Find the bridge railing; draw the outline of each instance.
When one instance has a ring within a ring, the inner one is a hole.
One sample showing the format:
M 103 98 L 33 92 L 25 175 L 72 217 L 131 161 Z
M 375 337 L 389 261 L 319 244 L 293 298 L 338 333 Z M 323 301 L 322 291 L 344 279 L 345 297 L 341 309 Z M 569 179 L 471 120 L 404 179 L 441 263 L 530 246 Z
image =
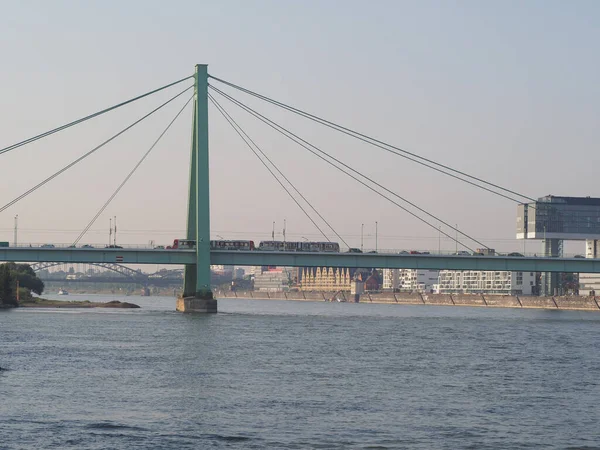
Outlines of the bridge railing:
M 95 249 L 99 250 L 108 249 L 117 249 L 121 248 L 126 249 L 154 250 L 156 251 L 167 250 L 166 246 L 161 246 L 146 244 L 117 244 L 117 248 L 106 244 L 84 244 L 74 247 L 70 244 L 62 243 L 19 243 L 16 248 L 63 249 Z M 456 257 L 467 256 L 478 256 L 483 254 L 470 252 L 463 250 L 414 250 L 378 248 L 377 250 L 368 248 L 364 248 L 361 252 L 342 248 L 341 253 L 373 254 L 396 255 L 414 255 L 412 256 L 427 255 L 456 256 Z M 505 251 L 503 252 L 496 252 L 492 255 L 484 255 L 487 256 L 518 257 L 547 258 L 552 258 L 559 257 L 558 255 L 546 256 L 538 252 L 531 252 Z M 585 256 L 580 253 L 563 253 L 562 258 L 584 258 Z M 9 248 L 15 248 L 14 244 Z M 212 250 L 217 252 L 220 250 Z
M 117 247 L 110 246 L 107 244 L 81 244 L 73 247 L 72 244 L 62 243 L 36 243 L 32 242 L 22 243 L 20 242 L 16 245 L 10 244 L 10 248 L 56 248 L 95 249 L 119 248 L 140 249 L 158 249 L 156 245 L 153 246 L 148 244 L 117 244 Z
M 558 257 L 560 255 L 545 256 L 539 251 L 534 252 L 512 251 L 496 251 L 494 254 L 484 255 L 480 253 L 461 250 L 417 250 L 395 249 L 385 249 L 379 248 L 378 250 L 366 248 L 361 253 L 395 254 L 406 255 L 431 255 L 454 256 L 503 256 L 526 257 Z M 567 258 L 584 258 L 585 254 L 581 252 L 579 253 L 570 253 L 565 252 L 559 257 Z

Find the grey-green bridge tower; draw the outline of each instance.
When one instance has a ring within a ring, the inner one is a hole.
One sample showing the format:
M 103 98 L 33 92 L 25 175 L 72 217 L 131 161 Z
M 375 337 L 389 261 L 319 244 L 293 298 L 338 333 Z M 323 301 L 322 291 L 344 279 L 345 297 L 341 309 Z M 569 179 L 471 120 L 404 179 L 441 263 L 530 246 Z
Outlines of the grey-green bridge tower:
M 208 78 L 207 65 L 196 65 L 194 83 L 195 91 L 191 146 L 191 153 L 187 229 L 187 239 L 192 239 L 196 241 L 196 264 L 185 266 L 183 297 L 177 300 L 177 311 L 192 312 L 210 313 L 217 312 L 217 301 L 213 297 L 210 285 L 211 281 L 210 264 L 210 214 L 209 167 L 208 110 Z

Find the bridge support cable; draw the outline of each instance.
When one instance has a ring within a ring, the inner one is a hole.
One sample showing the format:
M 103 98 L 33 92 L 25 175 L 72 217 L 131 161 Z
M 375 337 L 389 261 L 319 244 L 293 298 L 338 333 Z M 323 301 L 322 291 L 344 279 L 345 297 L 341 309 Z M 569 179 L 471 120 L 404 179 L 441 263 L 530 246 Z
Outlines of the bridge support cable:
M 350 248 L 350 247 L 347 243 L 333 227 L 305 197 L 277 166 L 250 137 L 232 117 L 225 109 L 213 96 L 209 94 L 209 97 L 213 103 L 219 110 L 222 114 L 230 119 L 262 155 L 280 175 L 318 216 L 337 237 L 341 240 L 343 244 Z
M 496 189 L 521 197 L 530 201 L 536 201 L 533 198 L 464 172 L 421 156 L 364 134 L 340 125 L 294 107 L 275 100 L 263 95 L 222 79 L 209 75 L 209 77 L 226 85 L 252 96 L 330 128 L 364 142 L 424 166 L 494 194 L 518 203 L 524 203 L 519 200 L 497 191 L 465 179 L 460 176 L 466 177 Z
M 133 175 L 163 137 L 182 113 L 194 96 L 192 95 L 183 106 L 146 152 L 121 183 L 108 199 L 72 244 L 74 247 L 83 237 L 120 191 Z
M 267 169 L 270 173 L 290 197 L 328 242 L 332 242 L 329 238 L 300 203 L 298 201 L 284 184 L 271 169 L 265 161 L 263 160 L 252 146 L 250 141 L 258 148 L 260 153 L 264 155 L 262 151 L 241 128 L 222 108 L 210 93 L 207 95 L 213 104 L 242 139 L 254 154 Z M 314 209 L 312 206 L 305 198 L 304 200 Z M 295 190 L 296 188 L 290 183 Z
M 476 239 L 470 236 L 443 220 L 389 189 L 367 176 L 332 156 L 318 147 L 305 140 L 258 112 L 213 86 L 209 84 L 209 87 L 275 130 L 340 171 L 374 192 L 384 198 L 422 222 L 434 229 L 458 244 L 472 251 L 472 249 L 449 234 L 441 230 L 436 226 L 416 214 L 355 176 L 349 172 L 353 172 L 363 178 L 392 195 L 451 229 L 457 233 L 478 244 L 488 249 L 489 247 Z M 344 167 L 349 170 L 343 169 L 340 165 Z
M 193 77 L 192 75 L 148 92 L 118 104 L 102 110 L 79 119 L 25 140 L 0 149 L 0 154 L 8 152 L 22 146 L 58 132 L 101 115 L 146 97 L 178 84 Z
M 194 86 L 190 86 L 154 109 L 108 139 L 80 157 L 76 159 L 35 186 L 14 199 L 0 208 L 0 213 L 1 213 L 11 206 L 46 184 L 69 169 L 112 141 L 162 108 L 182 95 Z

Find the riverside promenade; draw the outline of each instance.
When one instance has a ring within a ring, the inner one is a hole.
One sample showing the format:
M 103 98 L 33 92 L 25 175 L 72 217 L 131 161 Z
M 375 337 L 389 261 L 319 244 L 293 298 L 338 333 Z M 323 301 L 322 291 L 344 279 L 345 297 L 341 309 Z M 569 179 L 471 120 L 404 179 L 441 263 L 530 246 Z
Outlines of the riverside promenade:
M 500 307 L 509 308 L 526 308 L 572 310 L 600 311 L 600 297 L 586 296 L 556 296 L 550 297 L 528 296 L 495 295 L 473 294 L 447 294 L 391 293 L 366 293 L 355 296 L 347 292 L 339 292 L 332 301 L 339 299 L 346 302 L 363 303 L 420 305 L 454 306 Z M 267 300 L 330 301 L 335 294 L 331 292 L 309 292 L 305 291 L 291 292 L 279 292 L 251 291 L 215 291 L 216 298 L 242 298 Z

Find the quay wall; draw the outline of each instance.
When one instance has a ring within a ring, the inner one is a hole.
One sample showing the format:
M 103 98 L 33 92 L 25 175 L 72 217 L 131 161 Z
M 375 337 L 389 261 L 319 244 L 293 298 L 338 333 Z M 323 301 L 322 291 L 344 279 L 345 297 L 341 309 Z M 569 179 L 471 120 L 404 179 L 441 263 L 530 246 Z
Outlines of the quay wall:
M 348 292 L 340 292 L 335 297 L 351 303 L 358 299 L 358 303 L 429 305 L 458 306 L 496 307 L 572 310 L 600 311 L 600 297 L 566 296 L 543 297 L 527 296 L 505 295 L 471 294 L 420 294 L 383 292 L 379 293 L 364 293 L 357 296 L 352 295 Z M 329 301 L 335 294 L 331 292 L 309 291 L 282 292 L 248 291 L 215 291 L 215 298 L 237 298 L 271 300 L 322 301 Z

